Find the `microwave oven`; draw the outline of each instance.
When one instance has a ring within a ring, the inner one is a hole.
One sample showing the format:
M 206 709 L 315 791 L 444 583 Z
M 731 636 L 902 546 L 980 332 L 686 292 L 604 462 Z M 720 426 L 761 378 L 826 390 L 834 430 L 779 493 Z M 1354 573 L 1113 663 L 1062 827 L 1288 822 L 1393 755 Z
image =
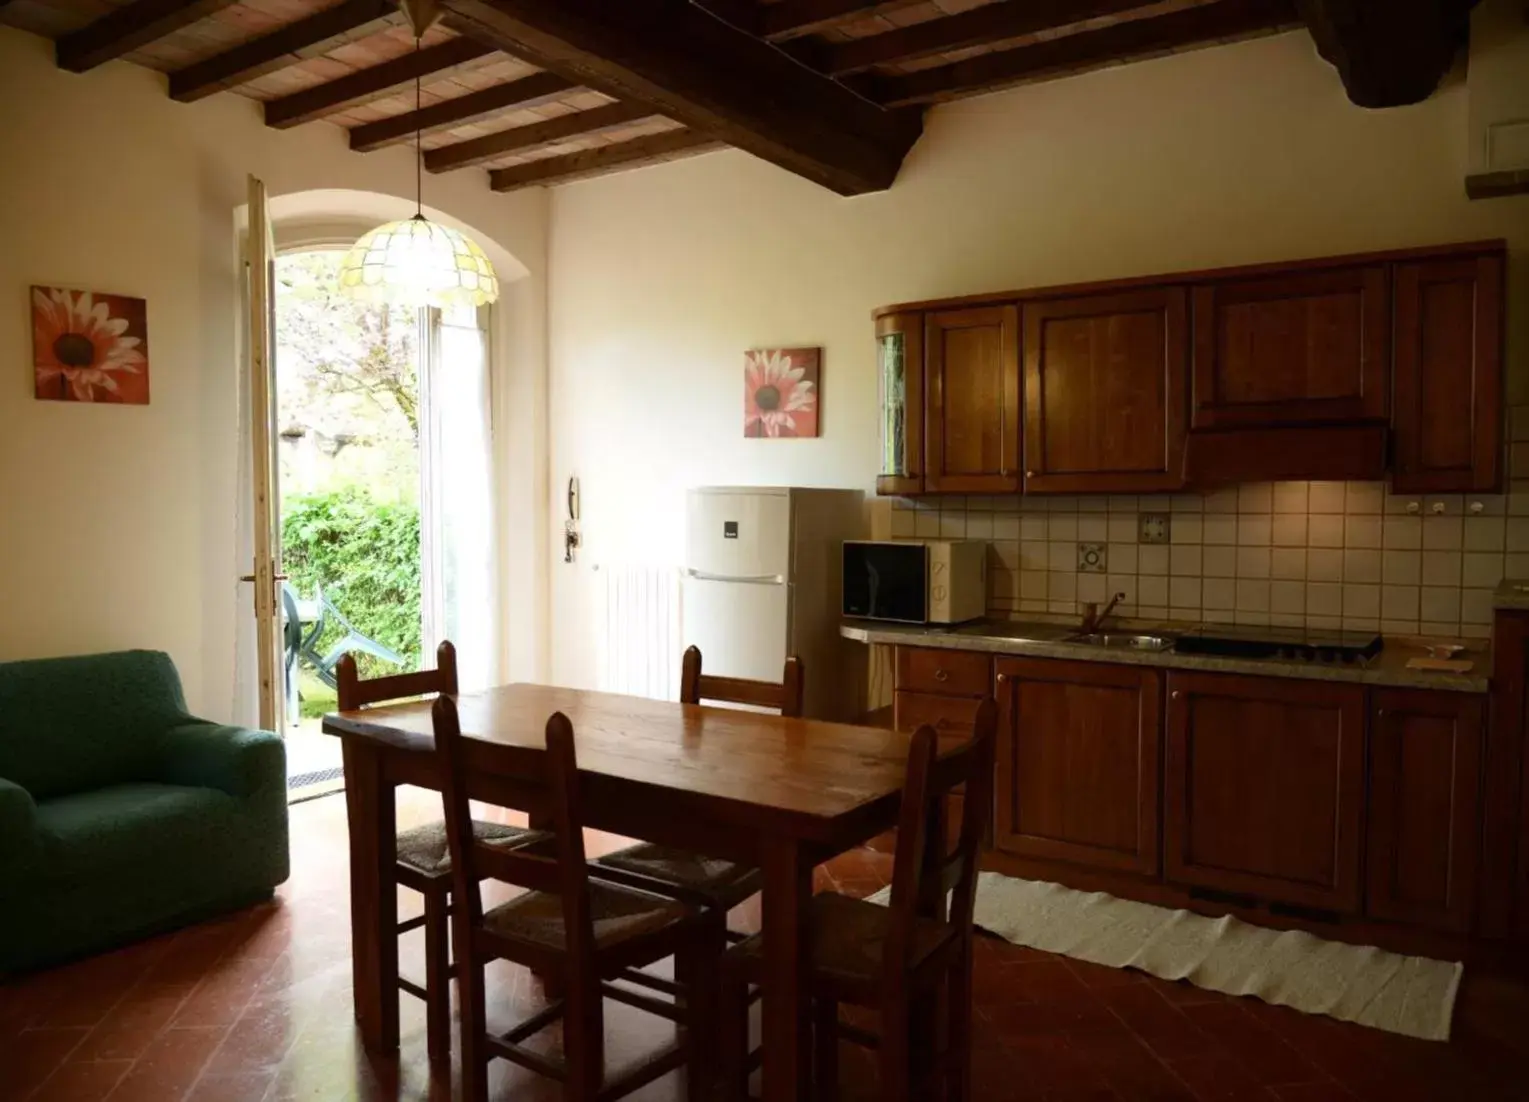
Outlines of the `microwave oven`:
M 987 543 L 980 541 L 952 540 L 898 540 L 894 541 L 845 541 L 843 545 L 843 612 L 846 617 L 914 624 L 957 624 L 986 616 L 987 584 Z

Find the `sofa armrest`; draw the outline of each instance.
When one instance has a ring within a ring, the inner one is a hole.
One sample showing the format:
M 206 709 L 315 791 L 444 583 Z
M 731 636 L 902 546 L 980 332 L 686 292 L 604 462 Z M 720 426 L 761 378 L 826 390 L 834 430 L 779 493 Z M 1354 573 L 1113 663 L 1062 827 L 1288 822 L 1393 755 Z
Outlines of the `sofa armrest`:
M 169 729 L 162 738 L 156 778 L 168 783 L 217 789 L 239 798 L 249 797 L 262 789 L 272 787 L 285 791 L 285 750 L 282 738 L 271 732 L 221 725 L 205 721 L 192 721 Z
M 36 805 L 29 792 L 21 786 L 0 777 L 0 870 L 9 870 L 27 865 L 39 850 L 40 842 L 36 824 Z

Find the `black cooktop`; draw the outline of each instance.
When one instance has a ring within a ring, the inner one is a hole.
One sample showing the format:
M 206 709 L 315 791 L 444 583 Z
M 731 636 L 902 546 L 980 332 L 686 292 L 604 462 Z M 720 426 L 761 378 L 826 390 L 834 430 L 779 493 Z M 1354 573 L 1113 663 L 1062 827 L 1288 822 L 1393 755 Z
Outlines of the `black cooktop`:
M 1201 624 L 1194 630 L 1178 637 L 1174 647 L 1175 653 L 1258 659 L 1279 658 L 1291 660 L 1328 663 L 1363 664 L 1383 650 L 1382 637 L 1372 632 L 1294 628 L 1240 627 L 1225 625 Z

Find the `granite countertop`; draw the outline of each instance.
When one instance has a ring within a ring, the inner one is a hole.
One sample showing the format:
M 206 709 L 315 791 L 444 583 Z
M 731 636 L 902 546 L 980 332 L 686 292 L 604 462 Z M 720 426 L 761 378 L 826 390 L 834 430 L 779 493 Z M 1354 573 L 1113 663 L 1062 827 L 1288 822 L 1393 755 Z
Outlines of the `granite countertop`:
M 845 638 L 869 644 L 913 646 L 1028 657 L 1054 658 L 1176 669 L 1480 693 L 1489 691 L 1490 647 L 1487 640 L 1464 640 L 1467 650 L 1458 656 L 1474 664 L 1467 673 L 1452 673 L 1407 669 L 1408 659 L 1428 654 L 1423 640 L 1389 636 L 1381 653 L 1364 664 L 1327 664 L 1280 658 L 1254 659 L 1100 647 L 1064 641 L 1078 630 L 1076 624 L 990 620 L 949 629 L 868 622 L 844 622 L 839 632 Z M 1111 631 L 1168 635 L 1187 634 L 1198 625 L 1175 623 L 1111 625 Z M 1529 593 L 1524 593 L 1522 607 L 1529 609 Z
M 1500 582 L 1494 594 L 1494 609 L 1529 610 L 1529 580 L 1515 579 L 1508 578 Z

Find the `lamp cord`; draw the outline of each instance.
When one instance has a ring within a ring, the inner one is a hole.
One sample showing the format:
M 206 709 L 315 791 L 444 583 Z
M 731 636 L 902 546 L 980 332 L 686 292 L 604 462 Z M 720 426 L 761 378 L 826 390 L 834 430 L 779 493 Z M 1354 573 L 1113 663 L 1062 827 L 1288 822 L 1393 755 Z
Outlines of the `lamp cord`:
M 416 103 L 416 218 L 422 218 L 422 178 L 423 164 L 422 131 L 419 121 L 419 113 L 421 109 L 421 75 L 418 64 L 421 42 L 420 36 L 416 33 L 415 44 L 416 70 L 415 85 Z

